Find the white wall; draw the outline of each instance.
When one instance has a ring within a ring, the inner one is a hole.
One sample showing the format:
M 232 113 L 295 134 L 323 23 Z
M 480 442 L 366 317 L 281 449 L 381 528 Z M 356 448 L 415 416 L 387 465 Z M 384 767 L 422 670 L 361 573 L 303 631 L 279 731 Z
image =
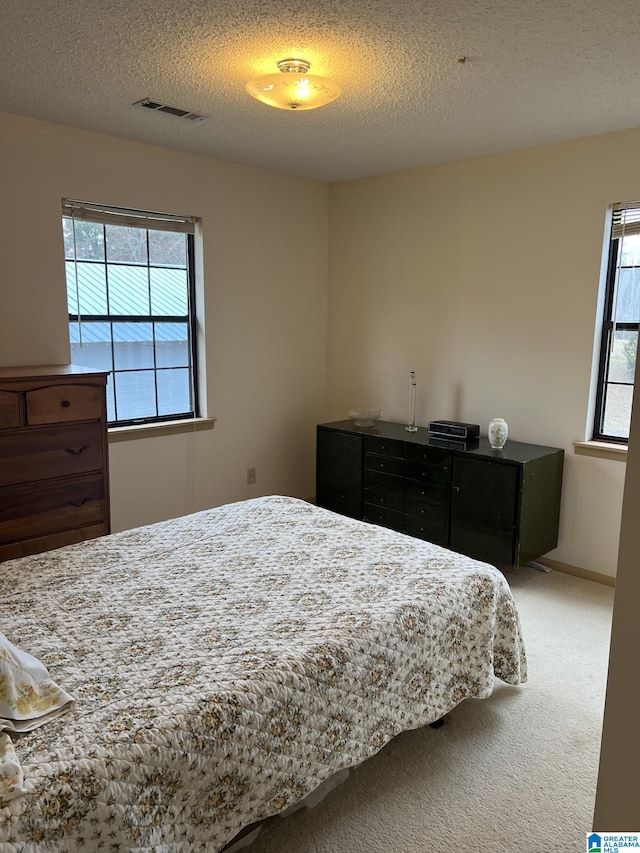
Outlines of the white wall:
M 330 418 L 342 419 L 352 405 L 380 405 L 385 419 L 404 421 L 408 415 L 408 371 L 417 370 L 417 424 L 441 417 L 479 423 L 483 432 L 493 415 L 508 420 L 511 439 L 565 448 L 566 458 L 559 546 L 548 557 L 595 572 L 615 576 L 625 463 L 574 455 L 573 440 L 585 440 L 606 208 L 613 201 L 640 198 L 640 171 L 637 166 L 640 131 L 630 131 L 334 185 L 331 194 L 328 378 Z
M 610 201 L 640 197 L 640 172 L 636 165 L 640 131 L 629 131 L 331 186 L 162 148 L 5 114 L 0 116 L 1 212 L 0 365 L 59 363 L 69 359 L 60 215 L 62 196 L 202 216 L 207 414 L 219 418 L 214 431 L 111 444 L 112 521 L 119 529 L 258 494 L 280 492 L 306 497 L 313 495 L 315 422 L 343 418 L 352 405 L 380 405 L 387 419 L 405 420 L 408 412 L 408 371 L 418 371 L 417 421 L 450 417 L 485 424 L 496 414 L 508 419 L 512 439 L 565 447 L 566 459 L 559 548 L 548 556 L 596 572 L 615 575 L 625 464 L 574 455 L 573 440 L 585 438 L 605 210 Z M 257 485 L 246 487 L 246 467 L 257 467 Z
M 259 494 L 282 493 L 306 497 L 314 494 L 315 458 L 315 424 L 324 418 L 326 399 L 326 339 L 328 186 L 154 146 L 0 113 L 0 160 L 2 196 L 0 230 L 0 365 L 26 365 L 68 362 L 69 356 L 60 203 L 64 197 L 138 208 L 196 215 L 202 218 L 203 301 L 207 414 L 218 419 L 214 431 L 143 439 L 109 446 L 113 529 L 120 529 Z M 257 485 L 246 486 L 246 468 L 257 467 Z

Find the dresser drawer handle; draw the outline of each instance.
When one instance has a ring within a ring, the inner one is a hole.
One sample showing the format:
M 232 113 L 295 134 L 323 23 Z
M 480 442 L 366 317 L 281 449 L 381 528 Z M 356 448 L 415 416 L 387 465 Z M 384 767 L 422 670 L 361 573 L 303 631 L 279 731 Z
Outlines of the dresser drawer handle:
M 77 449 L 73 448 L 65 448 L 64 452 L 74 455 L 78 455 L 85 451 L 89 449 L 89 445 L 84 445 Z
M 77 500 L 73 500 L 69 501 L 69 505 L 73 506 L 74 507 L 81 507 L 91 501 L 91 497 L 87 497 Z
M 64 408 L 68 408 L 71 406 L 71 402 L 68 400 L 62 400 L 61 402 L 61 406 Z

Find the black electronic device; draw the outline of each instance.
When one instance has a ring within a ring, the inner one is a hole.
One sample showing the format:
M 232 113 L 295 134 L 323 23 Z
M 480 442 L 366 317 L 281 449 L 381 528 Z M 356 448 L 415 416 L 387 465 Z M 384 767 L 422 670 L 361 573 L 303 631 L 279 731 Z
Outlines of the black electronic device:
M 446 420 L 430 421 L 428 425 L 428 430 L 431 435 L 441 436 L 465 441 L 478 438 L 480 430 L 479 425 L 467 423 Z

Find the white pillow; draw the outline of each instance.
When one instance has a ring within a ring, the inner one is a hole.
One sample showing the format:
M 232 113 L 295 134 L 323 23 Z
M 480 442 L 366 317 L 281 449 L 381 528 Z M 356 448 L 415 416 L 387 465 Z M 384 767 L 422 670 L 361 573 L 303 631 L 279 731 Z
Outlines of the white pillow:
M 47 669 L 38 659 L 12 644 L 4 635 L 0 633 L 0 731 L 23 732 L 37 728 L 61 713 L 75 700 L 50 678 Z
M 18 797 L 26 793 L 23 783 L 23 773 L 10 738 L 6 733 L 0 732 L 0 805 Z
M 0 633 L 0 805 L 26 793 L 21 766 L 9 736 L 3 732 L 26 732 L 43 725 L 63 713 L 74 699 L 51 680 L 45 666 L 36 658 L 13 645 L 4 635 Z

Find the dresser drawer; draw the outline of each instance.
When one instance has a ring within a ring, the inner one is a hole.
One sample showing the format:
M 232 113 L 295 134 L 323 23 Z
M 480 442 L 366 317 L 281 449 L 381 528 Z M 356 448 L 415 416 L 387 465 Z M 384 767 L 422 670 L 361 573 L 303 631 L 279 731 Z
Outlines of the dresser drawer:
M 404 442 L 392 439 L 388 439 L 375 436 L 367 436 L 366 439 L 365 449 L 367 453 L 372 453 L 396 458 L 400 459 L 404 458 Z
M 33 482 L 38 480 L 101 470 L 103 465 L 103 431 L 101 423 L 97 422 L 70 425 L 62 432 L 56 427 L 43 427 L 25 431 L 0 432 L 0 487 L 23 482 Z
M 426 540 L 439 545 L 446 546 L 448 543 L 448 521 L 446 513 L 435 512 L 433 516 L 426 515 L 421 518 L 407 515 L 405 518 L 405 526 L 404 531 L 409 535 Z
M 416 444 L 407 444 L 405 451 L 405 458 L 409 461 L 424 463 L 442 468 L 449 469 L 451 462 L 451 456 L 448 451 L 440 448 Z
M 422 484 L 411 482 L 407 482 L 405 487 L 406 505 L 406 512 L 412 514 L 420 514 L 419 507 L 424 505 L 432 507 L 441 507 L 448 512 L 449 500 L 449 494 L 448 489 L 427 484 Z
M 5 390 L 0 390 L 0 429 L 11 428 L 15 428 L 22 425 L 20 396 L 17 392 Z
M 66 529 L 98 523 L 104 520 L 106 515 L 105 482 L 101 473 L 40 482 L 36 485 L 24 484 L 0 488 L 0 545 L 26 538 L 34 537 Z
M 369 471 L 374 471 L 401 476 L 404 474 L 404 460 L 392 457 L 380 456 L 368 453 L 365 453 L 365 468 Z
M 414 462 L 407 462 L 405 475 L 407 479 L 421 483 L 426 483 L 442 487 L 447 487 L 449 483 L 450 477 L 448 468 Z
M 404 506 L 404 497 L 401 491 L 396 493 L 384 490 L 365 489 L 365 502 L 372 506 L 381 507 L 385 507 L 396 510 L 402 511 Z
M 365 484 L 366 488 L 396 494 L 403 495 L 405 487 L 404 480 L 400 477 L 373 470 L 367 470 L 365 473 Z
M 100 419 L 102 412 L 102 400 L 105 393 L 101 387 L 93 385 L 69 384 L 47 386 L 25 392 L 26 412 L 26 418 L 29 425 L 49 424 L 83 420 Z
M 378 507 L 365 504 L 365 510 L 364 517 L 366 521 L 397 530 L 402 532 L 403 526 L 403 516 L 402 512 L 384 507 Z

